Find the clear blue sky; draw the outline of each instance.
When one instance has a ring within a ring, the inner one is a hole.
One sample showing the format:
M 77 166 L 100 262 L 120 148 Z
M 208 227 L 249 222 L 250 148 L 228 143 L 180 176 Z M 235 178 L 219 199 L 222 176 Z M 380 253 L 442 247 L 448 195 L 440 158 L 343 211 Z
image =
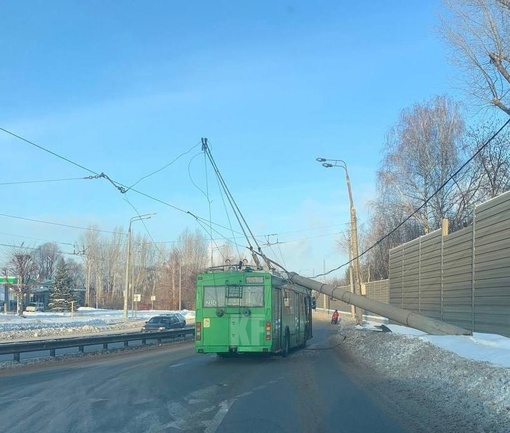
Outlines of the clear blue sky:
M 447 52 L 436 31 L 441 1 L 376 1 L 368 2 L 252 1 L 34 1 L 3 0 L 0 4 L 0 49 L 3 57 L 0 72 L 0 126 L 96 173 L 103 172 L 120 184 L 131 185 L 183 155 L 163 170 L 137 183 L 136 190 L 207 220 L 209 216 L 204 158 L 198 145 L 201 137 L 208 137 L 216 163 L 253 232 L 282 243 L 264 251 L 292 271 L 308 275 L 341 265 L 348 258 L 335 247 L 349 221 L 349 205 L 343 170 L 322 168 L 315 157 L 343 159 L 348 165 L 359 220 L 368 223 L 370 201 L 375 195 L 375 176 L 387 130 L 397 122 L 400 110 L 440 94 L 453 94 L 453 68 L 447 63 Z M 188 214 L 132 191 L 122 195 L 107 179 L 11 184 L 5 183 L 87 177 L 92 173 L 0 131 L 3 162 L 0 172 L 0 214 L 83 227 L 96 223 L 103 231 L 126 226 L 135 214 L 158 213 L 145 224 L 155 241 L 173 241 L 185 229 L 203 229 Z M 35 245 L 52 241 L 62 242 L 62 250 L 69 251 L 84 231 L 0 216 L 0 244 Z M 228 226 L 215 179 L 210 171 L 207 175 L 212 222 Z M 137 221 L 132 228 L 142 234 L 146 228 Z

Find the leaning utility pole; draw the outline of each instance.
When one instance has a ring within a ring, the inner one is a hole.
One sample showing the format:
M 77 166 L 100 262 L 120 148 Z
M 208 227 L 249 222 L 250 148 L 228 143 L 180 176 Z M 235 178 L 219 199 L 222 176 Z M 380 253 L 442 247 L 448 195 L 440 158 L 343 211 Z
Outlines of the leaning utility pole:
M 328 295 L 335 299 L 354 305 L 387 318 L 393 321 L 422 331 L 434 335 L 472 335 L 471 331 L 434 319 L 403 309 L 387 304 L 353 293 L 350 291 L 303 277 L 292 271 L 289 275 L 289 279 L 293 282 L 299 285 Z

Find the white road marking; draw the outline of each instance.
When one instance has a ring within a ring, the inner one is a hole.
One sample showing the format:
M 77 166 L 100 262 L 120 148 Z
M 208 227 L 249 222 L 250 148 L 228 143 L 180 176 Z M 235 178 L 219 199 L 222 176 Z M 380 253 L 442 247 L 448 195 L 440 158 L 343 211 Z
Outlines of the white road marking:
M 232 404 L 234 403 L 235 399 L 233 400 L 226 400 L 221 402 L 219 410 L 211 421 L 203 422 L 206 427 L 205 433 L 215 433 L 226 415 Z

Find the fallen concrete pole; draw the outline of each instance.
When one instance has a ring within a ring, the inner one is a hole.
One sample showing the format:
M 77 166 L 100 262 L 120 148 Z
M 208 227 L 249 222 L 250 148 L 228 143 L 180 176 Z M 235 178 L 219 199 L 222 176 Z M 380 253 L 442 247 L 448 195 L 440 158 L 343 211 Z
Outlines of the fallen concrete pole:
M 472 335 L 471 331 L 434 319 L 387 304 L 367 298 L 367 297 L 355 294 L 347 290 L 306 278 L 299 275 L 291 271 L 288 276 L 292 282 L 330 296 L 333 298 L 380 315 L 400 324 L 414 328 L 433 335 Z

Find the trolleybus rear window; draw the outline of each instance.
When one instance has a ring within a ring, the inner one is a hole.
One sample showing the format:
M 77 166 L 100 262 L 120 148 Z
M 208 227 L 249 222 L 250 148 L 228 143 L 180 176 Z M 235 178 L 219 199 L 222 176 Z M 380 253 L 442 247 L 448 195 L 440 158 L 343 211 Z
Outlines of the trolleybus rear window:
M 204 286 L 203 291 L 204 295 L 203 304 L 204 307 L 223 307 L 227 306 L 244 307 L 264 307 L 264 286 L 235 286 Z

